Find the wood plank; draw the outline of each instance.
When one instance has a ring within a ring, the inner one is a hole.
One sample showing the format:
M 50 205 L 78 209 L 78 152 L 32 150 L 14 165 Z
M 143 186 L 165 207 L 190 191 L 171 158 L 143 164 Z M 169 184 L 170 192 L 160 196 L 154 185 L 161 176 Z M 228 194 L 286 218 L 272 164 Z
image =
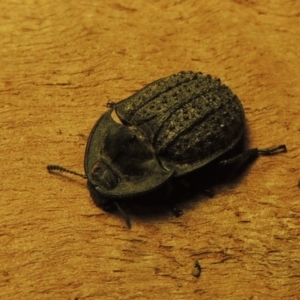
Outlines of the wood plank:
M 95 1 L 35 1 L 26 0 L 14 2 L 1 0 L 0 59 L 1 170 L 0 195 L 0 299 L 285 299 L 299 299 L 300 262 L 299 258 L 300 224 L 299 191 L 297 184 L 299 178 L 300 144 L 299 131 L 300 84 L 300 33 L 299 24 L 300 4 L 296 1 L 177 1 Z M 109 214 L 96 207 L 90 197 L 84 180 L 68 176 L 50 176 L 45 169 L 48 163 L 58 163 L 82 173 L 86 142 L 91 128 L 104 111 L 108 100 L 122 100 L 151 81 L 183 70 L 201 71 L 218 77 L 236 93 L 244 104 L 248 125 L 249 146 L 265 147 L 285 143 L 289 152 L 272 157 L 261 157 L 234 180 L 216 186 L 217 195 L 212 200 L 200 194 L 183 202 L 184 215 L 177 219 L 164 207 L 160 212 L 131 214 L 133 226 L 130 231 L 116 214 Z M 202 267 L 201 277 L 197 278 L 191 274 L 196 259 Z

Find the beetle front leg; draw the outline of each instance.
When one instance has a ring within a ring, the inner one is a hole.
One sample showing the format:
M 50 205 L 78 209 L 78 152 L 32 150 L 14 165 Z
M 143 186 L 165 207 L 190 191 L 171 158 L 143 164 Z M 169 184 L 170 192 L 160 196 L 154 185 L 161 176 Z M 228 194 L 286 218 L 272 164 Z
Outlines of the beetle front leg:
M 88 189 L 93 200 L 96 205 L 101 207 L 104 211 L 110 212 L 116 209 L 121 215 L 125 221 L 128 228 L 131 229 L 131 224 L 130 220 L 128 216 L 124 211 L 116 200 L 107 199 L 100 196 L 99 194 L 93 185 L 88 181 L 87 184 Z
M 95 188 L 90 182 L 91 181 L 87 181 L 87 187 L 90 193 L 92 199 L 97 206 L 102 208 L 104 211 L 108 211 L 108 212 L 112 211 L 115 207 L 112 202 L 105 198 L 100 196 L 96 189 Z
M 129 229 L 131 229 L 131 222 L 128 215 L 125 212 L 122 208 L 117 201 L 113 201 L 114 206 L 116 207 L 118 211 L 121 215 L 125 221 L 128 228 Z

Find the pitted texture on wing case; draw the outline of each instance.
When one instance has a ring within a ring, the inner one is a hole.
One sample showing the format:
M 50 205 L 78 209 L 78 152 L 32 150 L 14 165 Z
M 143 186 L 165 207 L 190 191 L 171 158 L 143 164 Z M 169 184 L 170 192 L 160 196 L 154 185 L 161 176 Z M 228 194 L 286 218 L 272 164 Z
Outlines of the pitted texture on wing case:
M 116 104 L 115 108 L 118 115 L 124 123 L 137 126 L 146 136 L 160 157 L 176 164 L 196 163 L 199 167 L 199 161 L 204 165 L 222 154 L 234 146 L 242 134 L 244 125 L 244 114 L 242 106 L 239 100 L 228 87 L 222 84 L 219 79 L 212 79 L 210 75 L 205 75 L 201 73 L 181 72 L 169 77 L 158 80 L 148 85 L 130 97 Z M 186 169 L 193 169 L 192 165 Z

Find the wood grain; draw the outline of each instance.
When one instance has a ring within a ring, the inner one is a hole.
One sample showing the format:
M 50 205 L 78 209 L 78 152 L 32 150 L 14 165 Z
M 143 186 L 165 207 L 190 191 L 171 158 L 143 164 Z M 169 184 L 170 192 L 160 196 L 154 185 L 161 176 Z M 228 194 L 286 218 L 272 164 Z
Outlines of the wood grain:
M 0 194 L 0 299 L 262 299 L 300 299 L 299 285 L 300 271 L 300 192 L 298 188 L 300 152 L 300 83 L 300 48 L 300 1 L 249 1 L 245 0 L 179 1 L 150 0 L 146 1 L 56 1 L 5 1 L 0 2 L 0 97 L 1 146 L 0 157 L 1 171 Z M 200 195 L 183 203 L 184 215 L 177 219 L 167 210 L 147 216 L 132 214 L 133 229 L 128 230 L 118 216 L 104 212 L 93 204 L 83 179 L 66 176 L 50 176 L 45 169 L 48 163 L 57 163 L 81 172 L 86 142 L 92 126 L 104 111 L 108 100 L 120 101 L 151 81 L 182 70 L 201 71 L 221 78 L 242 100 L 247 115 L 250 146 L 264 147 L 285 143 L 289 152 L 272 157 L 261 157 L 236 180 L 217 187 L 218 194 L 211 200 Z M 191 275 L 195 260 L 199 260 L 203 271 L 198 279 Z

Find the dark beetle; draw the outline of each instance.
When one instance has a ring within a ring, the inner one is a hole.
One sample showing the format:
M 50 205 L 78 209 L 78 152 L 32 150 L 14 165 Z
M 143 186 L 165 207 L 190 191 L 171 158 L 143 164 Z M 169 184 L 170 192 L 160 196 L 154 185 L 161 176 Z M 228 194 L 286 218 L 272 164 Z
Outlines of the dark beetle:
M 80 176 L 88 179 L 89 188 L 108 199 L 107 201 L 113 203 L 119 208 L 118 202 L 109 199 L 123 198 L 143 194 L 158 188 L 174 177 L 182 176 L 215 161 L 235 146 L 241 140 L 245 126 L 245 117 L 242 105 L 237 96 L 218 79 L 214 79 L 209 75 L 204 74 L 191 72 L 183 72 L 157 80 L 146 86 L 128 98 L 118 103 L 109 103 L 110 109 L 100 117 L 90 134 L 85 153 L 85 175 Z M 222 165 L 233 163 L 243 158 L 254 157 L 260 154 L 272 154 L 278 151 L 286 151 L 285 145 L 281 145 L 266 149 L 250 149 L 231 159 L 219 161 Z M 55 165 L 51 165 L 47 167 L 49 171 L 58 170 L 81 175 L 77 173 Z M 119 122 L 114 121 L 113 114 L 117 115 Z

